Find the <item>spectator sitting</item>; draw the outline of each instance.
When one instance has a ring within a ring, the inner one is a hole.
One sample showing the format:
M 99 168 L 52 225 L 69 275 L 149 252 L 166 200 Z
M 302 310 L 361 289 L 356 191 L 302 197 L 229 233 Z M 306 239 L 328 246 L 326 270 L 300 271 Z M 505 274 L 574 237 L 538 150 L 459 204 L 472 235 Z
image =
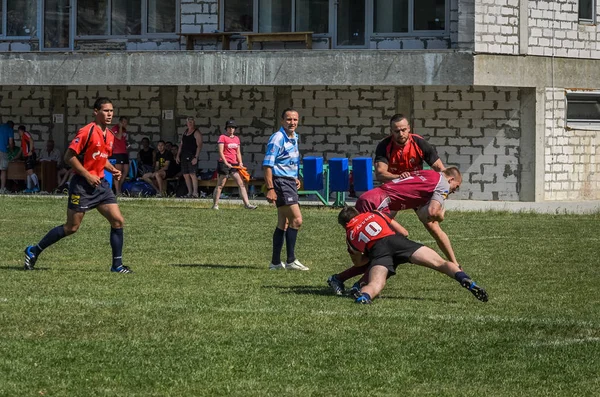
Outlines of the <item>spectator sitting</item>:
M 172 152 L 173 143 L 169 141 L 166 141 L 165 144 L 165 149 L 170 152 Z
M 141 147 L 138 153 L 138 169 L 140 174 L 143 175 L 147 173 L 152 173 L 154 170 L 155 152 L 150 145 L 150 142 L 148 138 L 143 138 L 141 142 Z
M 46 148 L 41 150 L 40 151 L 38 160 L 42 162 L 47 161 L 55 161 L 58 165 L 61 161 L 62 156 L 59 149 L 55 148 L 55 144 L 54 140 L 50 139 L 46 143 Z
M 156 197 L 161 197 L 166 196 L 167 190 L 166 179 L 174 177 L 176 173 L 176 170 L 171 164 L 175 163 L 172 153 L 166 150 L 164 141 L 160 140 L 157 145 L 157 149 L 155 167 L 155 172 L 151 173 L 147 173 L 143 175 L 142 179 L 152 185 L 158 193 Z

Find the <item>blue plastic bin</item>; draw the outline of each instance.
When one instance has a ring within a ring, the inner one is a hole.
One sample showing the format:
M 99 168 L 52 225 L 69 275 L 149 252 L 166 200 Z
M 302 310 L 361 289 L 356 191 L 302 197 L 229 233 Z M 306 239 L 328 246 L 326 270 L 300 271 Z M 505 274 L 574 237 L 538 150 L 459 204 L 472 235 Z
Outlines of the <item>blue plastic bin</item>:
M 333 158 L 329 160 L 329 184 L 331 192 L 345 192 L 349 190 L 349 167 L 348 158 Z
M 317 191 L 323 189 L 323 157 L 305 157 L 303 160 L 303 190 L 312 191 Z
M 113 174 L 105 170 L 104 175 L 105 173 L 105 178 L 111 188 L 113 187 Z M 116 163 L 116 159 L 109 159 L 110 163 L 114 166 Z M 122 176 L 123 179 L 126 176 Z

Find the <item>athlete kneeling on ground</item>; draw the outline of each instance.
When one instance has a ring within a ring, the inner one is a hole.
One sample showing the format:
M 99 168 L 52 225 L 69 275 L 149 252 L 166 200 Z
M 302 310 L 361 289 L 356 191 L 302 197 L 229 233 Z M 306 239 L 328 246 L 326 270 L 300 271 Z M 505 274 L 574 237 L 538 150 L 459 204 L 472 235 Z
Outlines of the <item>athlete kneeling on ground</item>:
M 407 233 L 403 227 L 384 213 L 377 211 L 360 214 L 355 207 L 346 207 L 338 214 L 338 222 L 346 228 L 348 250 L 354 266 L 365 266 L 368 262 L 369 283 L 360 289 L 360 293 L 355 300 L 356 303 L 369 304 L 384 288 L 387 278 L 395 274 L 397 265 L 408 262 L 427 267 L 445 274 L 457 280 L 463 287 L 468 289 L 480 301 L 487 302 L 488 296 L 485 290 L 474 282 L 456 263 L 444 260 L 439 254 L 432 249 L 421 244 L 412 241 L 405 237 Z

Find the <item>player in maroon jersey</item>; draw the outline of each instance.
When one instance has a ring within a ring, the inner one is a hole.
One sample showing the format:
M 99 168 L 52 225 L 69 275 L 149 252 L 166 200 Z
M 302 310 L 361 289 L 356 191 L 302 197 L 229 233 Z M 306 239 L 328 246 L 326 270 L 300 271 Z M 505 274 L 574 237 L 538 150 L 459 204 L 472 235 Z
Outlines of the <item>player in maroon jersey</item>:
M 377 210 L 387 213 L 393 218 L 399 210 L 414 209 L 427 230 L 436 241 L 438 246 L 450 262 L 458 263 L 448 237 L 439 225 L 444 218 L 445 213 L 444 204 L 447 197 L 458 189 L 462 181 L 462 177 L 457 167 L 448 167 L 442 172 L 431 170 L 423 170 L 410 173 L 408 177 L 396 179 L 366 192 L 357 200 L 355 208 L 361 213 Z M 344 291 L 344 281 L 363 273 L 360 268 L 351 267 L 342 272 L 331 276 L 326 280 L 336 294 L 341 295 Z M 353 289 L 357 290 L 357 284 Z
M 355 207 L 346 207 L 338 214 L 338 222 L 345 227 L 349 254 L 354 265 L 360 267 L 368 264 L 369 280 L 368 284 L 362 287 L 354 302 L 362 304 L 369 304 L 381 291 L 385 286 L 387 278 L 396 273 L 396 267 L 400 264 L 409 262 L 436 270 L 458 281 L 462 287 L 467 288 L 480 301 L 487 302 L 488 296 L 485 290 L 474 282 L 456 263 L 444 260 L 440 255 L 430 248 L 410 240 L 397 232 L 404 229 L 398 223 L 382 212 L 377 211 L 360 214 Z

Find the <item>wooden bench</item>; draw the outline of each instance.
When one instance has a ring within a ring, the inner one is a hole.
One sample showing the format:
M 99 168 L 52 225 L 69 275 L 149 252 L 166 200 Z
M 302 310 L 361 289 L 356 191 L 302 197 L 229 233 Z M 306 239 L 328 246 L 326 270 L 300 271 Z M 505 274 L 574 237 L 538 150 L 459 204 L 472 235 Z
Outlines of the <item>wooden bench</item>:
M 213 33 L 181 33 L 180 36 L 186 38 L 186 50 L 194 50 L 194 40 L 205 40 L 216 39 L 217 43 L 220 40 L 222 43 L 222 50 L 230 50 L 230 40 L 231 36 L 235 34 L 231 32 L 217 32 Z
M 245 36 L 247 40 L 247 46 L 249 50 L 252 50 L 253 42 L 302 42 L 306 43 L 306 49 L 312 49 L 312 38 L 313 32 L 277 32 L 275 33 L 244 33 L 243 36 Z
M 54 161 L 38 161 L 34 170 L 39 179 L 40 187 L 42 191 L 52 192 L 57 186 L 57 163 Z M 7 174 L 7 180 L 27 180 L 27 173 L 25 169 L 25 162 L 21 161 L 12 161 L 8 163 Z

